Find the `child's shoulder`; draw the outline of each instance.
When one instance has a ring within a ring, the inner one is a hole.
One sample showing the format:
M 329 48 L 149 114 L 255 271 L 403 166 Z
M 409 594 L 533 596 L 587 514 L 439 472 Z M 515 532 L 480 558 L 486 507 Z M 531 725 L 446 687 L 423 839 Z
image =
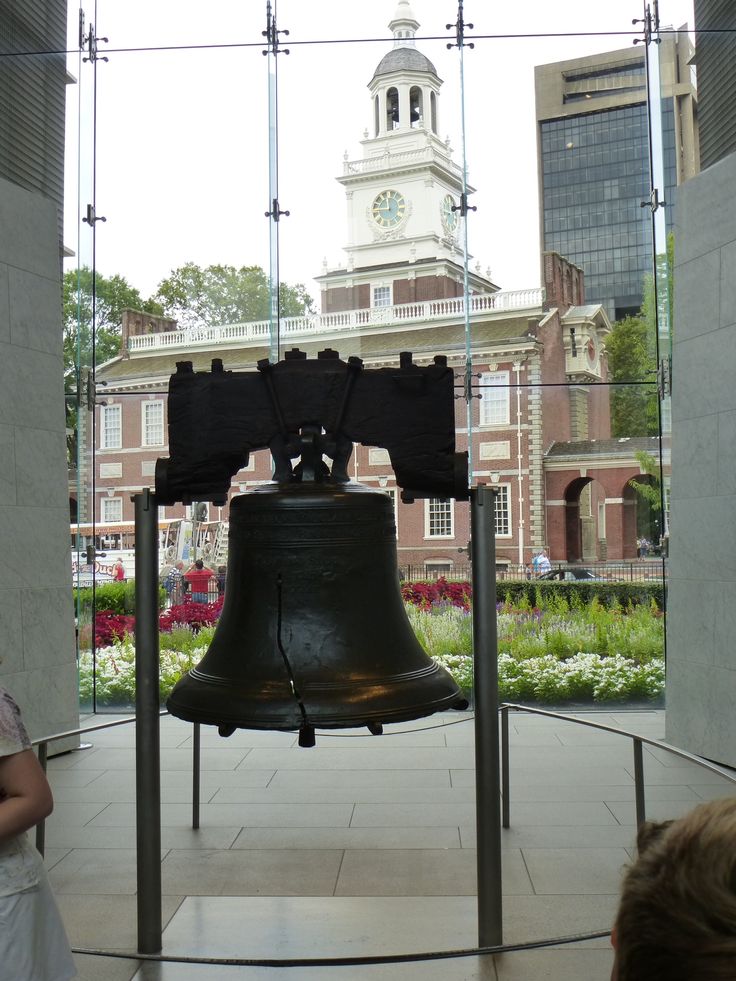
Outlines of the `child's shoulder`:
M 30 748 L 30 740 L 22 720 L 19 708 L 10 693 L 0 686 L 0 756 L 10 755 Z

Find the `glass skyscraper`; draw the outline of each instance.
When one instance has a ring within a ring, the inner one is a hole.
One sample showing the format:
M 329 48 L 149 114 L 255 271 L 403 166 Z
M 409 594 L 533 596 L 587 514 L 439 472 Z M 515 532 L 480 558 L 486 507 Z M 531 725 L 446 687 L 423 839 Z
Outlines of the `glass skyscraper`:
M 649 170 L 644 53 L 638 47 L 535 68 L 541 239 L 543 251 L 556 251 L 584 270 L 586 301 L 603 303 L 611 320 L 639 311 L 642 301 L 645 275 L 652 270 L 650 211 L 641 205 L 649 199 Z M 662 63 L 665 187 L 658 189 L 666 205 L 667 225 L 671 227 L 675 185 L 697 171 L 697 143 L 694 114 L 694 94 L 687 65 L 691 52 L 687 36 L 667 35 L 660 54 Z

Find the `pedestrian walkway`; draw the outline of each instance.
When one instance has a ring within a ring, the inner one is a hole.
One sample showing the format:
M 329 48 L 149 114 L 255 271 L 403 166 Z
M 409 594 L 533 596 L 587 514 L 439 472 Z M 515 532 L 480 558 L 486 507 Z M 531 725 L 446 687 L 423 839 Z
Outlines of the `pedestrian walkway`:
M 468 713 L 450 713 L 394 727 L 380 738 L 353 731 L 319 735 L 315 749 L 299 749 L 294 734 L 241 731 L 224 740 L 212 728 L 202 727 L 201 828 L 191 828 L 192 726 L 167 716 L 161 720 L 163 936 L 164 954 L 215 958 L 312 958 L 396 954 L 474 947 L 477 941 L 473 720 Z M 511 828 L 503 832 L 504 942 L 515 943 L 609 929 L 615 911 L 621 872 L 631 856 L 636 832 L 631 740 L 533 714 L 511 714 Z M 136 945 L 136 902 L 134 726 L 123 726 L 92 734 L 93 747 L 51 759 L 48 768 L 57 806 L 47 825 L 47 864 L 73 946 L 132 951 Z M 608 981 L 612 959 L 607 938 L 567 946 L 481 957 L 382 965 L 274 968 L 161 964 L 76 955 L 83 981 L 351 981 L 542 981 Z M 661 751 L 644 747 L 648 818 L 677 817 L 704 799 L 732 794 L 729 783 Z M 587 715 L 652 738 L 664 738 L 663 711 Z

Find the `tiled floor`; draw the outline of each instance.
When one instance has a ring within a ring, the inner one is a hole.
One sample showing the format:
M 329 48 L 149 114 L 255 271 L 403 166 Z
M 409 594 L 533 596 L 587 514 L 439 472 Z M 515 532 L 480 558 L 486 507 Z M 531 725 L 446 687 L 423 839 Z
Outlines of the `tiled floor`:
M 382 737 L 349 733 L 320 735 L 315 749 L 299 749 L 292 734 L 239 731 L 226 741 L 203 727 L 201 829 L 191 829 L 191 726 L 171 718 L 161 719 L 163 953 L 171 956 L 250 959 L 323 958 L 401 954 L 474 947 L 477 939 L 473 721 L 467 714 L 453 713 L 397 727 Z M 615 912 L 620 875 L 634 841 L 633 756 L 629 739 L 537 716 L 511 715 L 511 828 L 503 833 L 504 941 L 510 943 L 607 930 Z M 57 804 L 47 826 L 47 860 L 51 879 L 74 947 L 130 951 L 136 949 L 136 899 L 134 726 L 124 726 L 92 734 L 92 748 L 52 759 L 48 768 Z M 611 956 L 607 938 L 563 947 L 505 954 L 364 966 L 239 967 L 174 963 L 161 964 L 77 954 L 80 977 L 87 981 L 225 981 L 235 977 L 256 981 L 481 981 L 593 981 L 610 977 Z M 732 793 L 732 785 L 660 751 L 645 749 L 648 817 L 676 817 L 703 799 Z M 663 712 L 593 714 L 589 717 L 657 738 L 664 736 Z

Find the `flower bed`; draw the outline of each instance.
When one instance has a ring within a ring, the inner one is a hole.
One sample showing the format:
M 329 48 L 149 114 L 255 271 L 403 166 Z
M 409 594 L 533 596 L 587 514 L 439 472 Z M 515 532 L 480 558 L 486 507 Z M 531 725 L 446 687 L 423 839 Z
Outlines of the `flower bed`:
M 655 603 L 624 608 L 615 603 L 605 607 L 596 599 L 586 605 L 554 594 L 534 608 L 526 599 L 515 605 L 508 602 L 498 603 L 499 695 L 503 701 L 531 701 L 551 704 L 592 701 L 654 700 L 664 691 L 664 620 Z M 407 614 L 418 639 L 428 654 L 448 669 L 461 687 L 470 691 L 473 682 L 472 619 L 467 584 L 443 584 L 441 579 L 437 583 L 404 585 Z M 160 615 L 161 678 L 160 689 L 162 702 L 180 676 L 200 661 L 211 641 L 221 604 L 187 603 Z M 115 636 L 123 617 L 102 617 L 98 614 L 98 637 L 105 626 L 107 641 L 96 653 L 96 695 L 98 704 L 131 705 L 135 698 L 134 644 L 129 634 Z M 80 694 L 84 700 L 92 697 L 92 652 L 82 652 L 80 659 Z

